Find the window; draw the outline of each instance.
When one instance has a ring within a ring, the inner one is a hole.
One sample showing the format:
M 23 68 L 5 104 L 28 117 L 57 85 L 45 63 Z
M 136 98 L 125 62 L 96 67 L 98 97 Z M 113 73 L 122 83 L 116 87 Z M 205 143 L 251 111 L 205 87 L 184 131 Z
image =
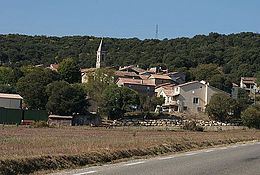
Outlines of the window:
M 199 104 L 199 98 L 195 98 L 194 96 L 193 100 L 193 104 Z
M 187 106 L 184 106 L 183 109 L 185 111 L 187 111 L 188 107 L 187 109 Z

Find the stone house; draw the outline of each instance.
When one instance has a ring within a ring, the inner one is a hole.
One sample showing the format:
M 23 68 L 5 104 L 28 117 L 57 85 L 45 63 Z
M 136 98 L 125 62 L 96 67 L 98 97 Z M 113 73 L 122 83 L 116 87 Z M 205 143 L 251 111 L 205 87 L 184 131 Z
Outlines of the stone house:
M 142 94 L 152 97 L 150 96 L 154 96 L 155 92 L 155 84 L 150 80 L 137 79 L 125 78 L 118 78 L 118 81 L 117 79 L 116 84 L 120 87 L 124 86 L 134 90 L 141 94 Z
M 165 75 L 157 74 L 152 74 L 148 79 L 152 81 L 156 86 L 167 83 L 173 83 L 173 81 L 170 76 L 163 74 Z

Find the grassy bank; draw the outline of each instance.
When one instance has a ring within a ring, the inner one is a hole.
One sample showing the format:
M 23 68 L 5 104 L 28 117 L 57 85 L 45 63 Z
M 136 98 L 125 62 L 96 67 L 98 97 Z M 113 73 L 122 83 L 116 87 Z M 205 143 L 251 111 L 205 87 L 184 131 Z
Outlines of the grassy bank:
M 12 127 L 10 128 L 5 128 L 1 130 L 0 141 L 1 146 L 0 153 L 0 174 L 19 174 L 31 173 L 39 170 L 58 169 L 70 168 L 92 164 L 111 162 L 115 160 L 137 156 L 151 156 L 165 153 L 183 151 L 217 145 L 253 140 L 260 140 L 260 131 L 252 130 L 242 130 L 215 132 L 161 131 L 153 130 L 146 130 L 134 128 L 127 129 L 119 128 L 114 129 L 94 128 L 83 127 L 55 128 L 32 128 Z

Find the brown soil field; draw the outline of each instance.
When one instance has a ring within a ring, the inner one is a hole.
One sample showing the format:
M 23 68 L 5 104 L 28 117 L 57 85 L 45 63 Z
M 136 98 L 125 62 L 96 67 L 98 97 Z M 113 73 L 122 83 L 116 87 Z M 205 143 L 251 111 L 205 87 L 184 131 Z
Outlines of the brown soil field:
M 202 132 L 180 131 L 171 131 L 151 129 L 131 128 L 116 128 L 110 129 L 102 128 L 80 127 L 52 128 L 32 128 L 22 127 L 18 127 L 6 127 L 0 129 L 0 160 L 16 160 L 26 158 L 30 158 L 42 156 L 46 156 L 79 155 L 93 153 L 99 153 L 114 152 L 123 150 L 142 149 L 157 147 L 161 145 L 190 144 L 194 143 L 198 144 L 206 142 L 213 145 L 217 145 L 223 143 L 232 143 L 240 141 L 260 140 L 260 130 L 238 130 L 215 132 Z

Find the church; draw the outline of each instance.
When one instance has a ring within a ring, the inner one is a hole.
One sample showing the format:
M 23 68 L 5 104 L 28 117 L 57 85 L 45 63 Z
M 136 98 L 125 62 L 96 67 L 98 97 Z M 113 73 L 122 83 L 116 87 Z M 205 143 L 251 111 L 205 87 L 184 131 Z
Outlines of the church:
M 88 74 L 91 73 L 92 73 L 97 69 L 106 67 L 105 61 L 106 57 L 107 51 L 105 51 L 103 41 L 103 37 L 100 42 L 99 46 L 97 50 L 96 65 L 96 67 L 95 68 L 91 68 L 81 69 L 82 84 L 83 83 L 87 83 L 88 81 Z

